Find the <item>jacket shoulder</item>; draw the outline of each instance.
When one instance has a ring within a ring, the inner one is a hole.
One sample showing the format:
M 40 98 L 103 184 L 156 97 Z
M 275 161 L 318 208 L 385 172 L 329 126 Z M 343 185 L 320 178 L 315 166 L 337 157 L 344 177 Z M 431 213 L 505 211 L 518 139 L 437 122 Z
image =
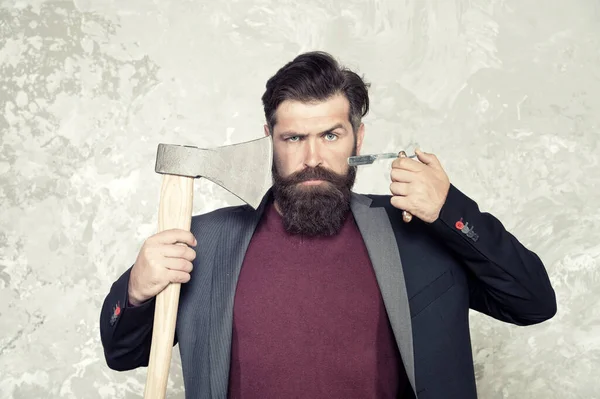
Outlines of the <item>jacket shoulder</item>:
M 364 196 L 370 199 L 371 199 L 371 207 L 387 207 L 385 208 L 391 207 L 391 205 L 390 201 L 392 196 L 391 195 L 369 194 L 361 194 Z
M 414 232 L 416 228 L 422 229 L 425 224 L 419 218 L 414 218 L 409 227 L 406 223 L 402 223 L 402 210 L 395 207 L 391 204 L 392 195 L 370 194 L 361 194 L 362 196 L 371 200 L 370 208 L 382 208 L 385 210 L 388 217 L 394 230 L 410 228 Z
M 192 224 L 199 222 L 205 223 L 213 221 L 218 221 L 226 218 L 234 214 L 243 213 L 252 211 L 252 208 L 247 205 L 237 205 L 235 206 L 229 206 L 216 209 L 203 214 L 194 215 L 192 218 Z
M 373 208 L 384 208 L 391 217 L 397 213 L 401 213 L 401 211 L 394 207 L 390 202 L 392 197 L 391 195 L 371 194 L 361 194 L 365 197 L 371 200 L 370 207 Z
M 256 211 L 247 205 L 237 205 L 235 206 L 229 206 L 218 209 L 202 214 L 192 216 L 191 227 L 192 232 L 208 231 L 214 233 L 229 221 L 238 217 L 242 220 L 246 216 Z

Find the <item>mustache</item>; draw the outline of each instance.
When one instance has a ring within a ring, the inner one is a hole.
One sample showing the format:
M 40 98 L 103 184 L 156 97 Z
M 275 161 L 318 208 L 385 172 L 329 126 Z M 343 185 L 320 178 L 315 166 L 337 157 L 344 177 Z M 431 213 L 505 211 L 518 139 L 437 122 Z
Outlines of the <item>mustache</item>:
M 320 180 L 327 181 L 337 186 L 345 184 L 346 176 L 342 175 L 320 166 L 316 167 L 306 168 L 296 172 L 284 178 L 280 177 L 282 183 L 286 185 L 292 185 L 311 180 Z

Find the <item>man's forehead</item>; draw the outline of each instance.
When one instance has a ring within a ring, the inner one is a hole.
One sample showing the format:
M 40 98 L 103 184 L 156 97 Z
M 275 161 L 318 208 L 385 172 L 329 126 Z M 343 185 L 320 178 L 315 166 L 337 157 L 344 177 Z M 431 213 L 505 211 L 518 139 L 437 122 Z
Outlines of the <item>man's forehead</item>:
M 327 129 L 336 124 L 341 124 L 346 128 L 350 127 L 349 116 L 349 101 L 343 96 L 337 96 L 325 101 L 306 103 L 287 100 L 280 104 L 276 112 L 276 120 L 277 122 L 276 131 L 295 131 L 300 134 L 304 130 Z

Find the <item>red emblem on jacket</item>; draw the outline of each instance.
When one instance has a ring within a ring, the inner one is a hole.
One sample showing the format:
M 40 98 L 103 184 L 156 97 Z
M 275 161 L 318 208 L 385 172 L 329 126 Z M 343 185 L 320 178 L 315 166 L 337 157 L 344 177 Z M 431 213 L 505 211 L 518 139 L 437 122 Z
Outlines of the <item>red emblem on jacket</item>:
M 113 313 L 112 313 L 110 321 L 110 325 L 113 326 L 116 322 L 121 312 L 121 309 L 120 302 L 117 302 L 117 303 L 113 309 Z

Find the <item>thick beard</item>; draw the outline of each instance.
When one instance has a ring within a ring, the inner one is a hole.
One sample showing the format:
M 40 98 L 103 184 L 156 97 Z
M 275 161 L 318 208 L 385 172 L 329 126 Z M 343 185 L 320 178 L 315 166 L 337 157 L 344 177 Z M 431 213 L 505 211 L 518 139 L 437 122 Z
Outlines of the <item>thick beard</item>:
M 318 166 L 314 168 L 306 168 L 287 177 L 280 176 L 273 163 L 273 196 L 281 212 L 285 230 L 289 233 L 310 236 L 330 236 L 335 235 L 341 230 L 350 210 L 351 190 L 354 184 L 356 176 L 356 167 L 350 167 L 345 175 L 340 175 L 330 170 Z M 300 185 L 299 183 L 314 179 L 325 181 L 317 185 Z

